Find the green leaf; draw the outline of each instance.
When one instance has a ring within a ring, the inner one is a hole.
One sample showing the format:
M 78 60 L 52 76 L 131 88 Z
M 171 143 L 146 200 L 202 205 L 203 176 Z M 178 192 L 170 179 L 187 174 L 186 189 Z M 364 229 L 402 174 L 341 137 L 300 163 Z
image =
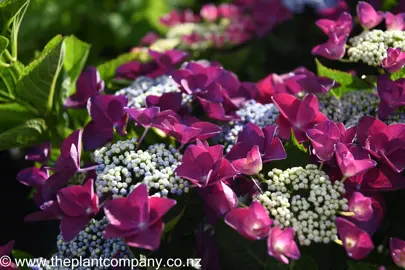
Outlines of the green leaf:
M 4 1 L 0 1 L 0 21 L 1 33 L 4 34 L 7 30 L 12 20 L 24 6 L 28 4 L 29 0 L 2 0 Z
M 0 37 L 0 60 L 3 53 L 7 48 L 9 43 L 9 39 L 7 37 L 1 36 Z
M 24 68 L 23 64 L 22 64 L 18 62 L 14 62 L 11 67 L 7 68 L 0 68 L 0 91 L 4 95 L 6 100 L 13 100 L 15 94 L 16 86 L 19 80 L 21 75 Z
M 22 78 L 18 82 L 16 90 L 16 97 L 27 102 L 37 109 L 41 114 L 45 115 L 51 112 L 54 102 L 55 93 L 57 90 L 57 78 L 61 70 L 65 53 L 65 46 L 63 37 L 59 35 L 52 39 L 45 47 L 40 55 L 24 69 Z M 61 88 L 58 88 L 59 92 Z
M 316 63 L 318 75 L 319 76 L 327 77 L 335 81 L 340 84 L 340 87 L 330 90 L 331 94 L 340 99 L 346 92 L 357 90 L 370 88 L 369 84 L 363 80 L 349 73 L 338 70 L 331 69 L 325 66 L 316 58 Z
M 168 222 L 166 223 L 164 228 L 164 232 L 169 232 L 174 229 L 177 224 L 180 220 L 184 214 L 186 207 L 185 205 L 180 213 Z
M 363 263 L 351 261 L 348 261 L 348 270 L 376 270 L 380 267 L 379 266 L 370 264 L 368 263 Z
M 6 131 L 0 134 L 0 150 L 9 149 L 15 147 L 26 147 L 43 141 L 45 131 L 47 127 L 43 119 L 32 119 L 27 121 L 23 124 Z
M 390 76 L 391 80 L 395 80 L 393 81 L 403 78 L 405 78 L 405 67 L 403 68 L 397 72 L 391 74 Z
M 33 256 L 26 252 L 20 250 L 14 249 L 12 251 L 12 256 L 17 259 L 29 259 L 33 258 Z
M 13 249 L 12 251 L 12 255 L 14 259 L 21 259 L 19 260 L 26 259 L 33 259 L 33 256 L 26 252 L 19 250 Z M 20 266 L 19 269 L 24 270 L 28 270 L 33 269 L 26 266 Z
M 0 104 L 0 132 L 2 132 L 6 130 L 16 126 L 23 123 L 28 120 L 32 118 L 32 112 L 31 112 L 26 108 L 17 103 L 3 103 L 5 104 Z
M 86 63 L 88 56 L 90 51 L 91 45 L 84 42 L 80 40 L 74 36 L 70 36 L 65 39 L 66 51 L 64 61 L 64 68 L 68 75 L 70 79 L 70 84 L 71 86 L 69 90 L 69 95 L 73 94 L 75 90 L 75 84 Z
M 114 59 L 97 66 L 98 72 L 99 70 L 100 75 L 103 80 L 108 81 L 113 78 L 114 78 L 115 74 L 117 68 L 123 64 L 127 63 L 133 60 L 140 60 L 145 56 L 142 56 L 142 53 L 138 52 L 133 52 L 129 53 L 123 54 Z

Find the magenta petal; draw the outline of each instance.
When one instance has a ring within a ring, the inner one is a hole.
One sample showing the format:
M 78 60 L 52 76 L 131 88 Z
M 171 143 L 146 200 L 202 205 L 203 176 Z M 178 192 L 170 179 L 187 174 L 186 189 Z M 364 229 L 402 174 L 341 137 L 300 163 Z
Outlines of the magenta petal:
M 48 177 L 47 171 L 36 167 L 30 167 L 22 170 L 18 173 L 16 177 L 19 182 L 25 185 L 37 188 L 38 187 L 44 184 Z
M 226 224 L 233 228 L 235 230 L 242 234 L 243 236 L 247 237 L 249 236 L 244 235 L 245 228 L 243 226 L 243 220 L 249 210 L 248 208 L 235 208 L 237 209 L 233 209 L 227 213 L 224 220 Z M 256 240 L 254 237 L 252 240 Z
M 129 209 L 133 209 L 133 211 L 131 211 L 131 216 L 132 220 L 136 223 L 148 222 L 149 218 L 149 209 L 148 192 L 147 188 L 145 184 L 140 184 L 134 189 L 130 193 L 127 198 L 127 206 Z
M 138 233 L 138 234 L 127 237 L 124 238 L 126 243 L 130 246 L 133 247 L 146 249 L 150 250 L 154 250 L 158 249 L 160 245 L 160 241 L 164 226 L 163 222 L 157 222 L 154 226 L 150 227 L 147 229 Z
M 86 216 L 82 217 L 77 217 L 79 218 L 70 217 L 63 217 L 61 221 L 60 227 L 62 236 L 65 242 L 66 241 L 70 241 L 74 239 L 79 233 L 79 232 L 83 230 L 89 222 L 90 218 Z
M 393 260 L 396 265 L 402 268 L 405 268 L 405 241 L 402 240 L 398 238 L 390 238 L 390 250 L 391 256 Z
M 369 29 L 373 28 L 379 24 L 384 18 L 384 13 L 382 12 L 377 12 L 372 5 L 363 1 L 360 1 L 357 5 L 357 9 L 356 7 L 358 17 L 361 24 L 364 28 Z
M 107 202 L 104 207 L 104 211 L 105 215 L 108 220 L 109 224 L 110 224 L 115 228 L 123 231 L 128 230 L 134 229 L 141 220 L 135 220 L 135 222 L 130 218 L 134 216 L 129 215 L 128 211 L 129 211 L 127 203 L 127 198 L 119 198 Z
M 374 245 L 371 238 L 369 234 L 355 226 L 353 223 L 345 219 L 338 217 L 336 220 L 336 225 L 340 239 L 342 240 L 344 246 L 349 257 L 355 260 L 359 260 L 363 259 L 368 256 L 369 253 L 374 249 Z
M 0 246 L 0 256 L 9 255 L 10 255 L 14 246 L 15 242 L 16 241 L 11 241 L 6 244 L 7 245 Z
M 151 197 L 149 200 L 149 224 L 152 225 L 159 221 L 176 203 L 176 200 L 164 198 L 155 197 Z
M 296 260 L 301 256 L 300 252 L 297 245 L 294 241 L 294 232 L 292 228 L 288 228 L 283 231 L 278 227 L 274 227 L 271 231 L 267 241 L 268 251 L 269 255 L 286 264 L 290 263 L 288 259 L 289 258 Z
M 217 181 L 206 189 L 204 189 L 203 195 L 205 203 L 211 207 L 220 218 L 225 214 L 232 209 L 237 208 L 238 204 L 238 199 L 236 195 L 232 189 L 227 185 L 221 181 Z
M 403 31 L 405 27 L 405 13 L 400 13 L 395 15 L 389 12 L 386 12 L 385 14 L 385 18 L 386 26 L 387 30 L 396 30 Z
M 92 121 L 85 126 L 83 134 L 83 138 L 84 150 L 88 151 L 89 150 L 93 150 L 98 148 L 102 146 L 108 142 L 112 141 L 113 137 L 113 127 L 111 126 L 101 126 L 96 123 Z

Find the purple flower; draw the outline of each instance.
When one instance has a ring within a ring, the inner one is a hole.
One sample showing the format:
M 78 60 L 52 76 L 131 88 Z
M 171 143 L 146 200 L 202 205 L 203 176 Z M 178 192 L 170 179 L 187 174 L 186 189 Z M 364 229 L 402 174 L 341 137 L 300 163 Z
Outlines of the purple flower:
M 357 5 L 356 9 L 357 13 L 360 23 L 363 27 L 367 29 L 371 29 L 377 26 L 384 18 L 384 13 L 382 12 L 377 12 L 374 8 L 373 6 L 366 2 L 362 1 L 360 1 Z
M 305 91 L 305 92 L 310 93 L 324 93 L 328 92 L 332 89 L 339 86 L 337 82 L 326 77 L 319 77 L 314 74 L 311 71 L 308 75 L 307 73 L 306 76 L 301 79 L 297 79 L 297 81 Z M 298 74 L 297 77 L 299 76 Z
M 51 151 L 51 146 L 50 142 L 44 142 L 46 143 L 36 145 L 31 148 L 27 150 L 27 153 L 25 157 L 26 160 L 35 161 L 42 163 L 45 163 L 49 159 Z
M 297 79 L 302 79 L 306 77 L 301 74 L 297 76 L 297 75 L 294 71 L 292 72 L 280 75 L 276 74 L 270 74 L 255 84 L 258 90 L 258 94 L 257 101 L 263 104 L 267 104 L 272 102 L 271 98 L 274 94 L 281 93 L 287 93 L 292 95 L 296 94 L 302 90 L 302 86 L 298 83 Z
M 57 191 L 61 188 L 78 172 L 84 172 L 89 170 L 94 169 L 94 167 L 84 168 L 80 168 L 80 164 L 82 147 L 82 131 L 81 129 L 74 132 L 67 137 L 64 141 L 61 148 L 60 155 L 57 160 L 54 167 L 49 169 L 55 172 L 46 180 L 42 187 L 42 193 L 45 198 L 53 198 Z
M 141 109 L 131 108 L 126 110 L 130 117 L 138 124 L 146 128 L 150 128 L 152 125 L 155 118 L 160 112 L 160 108 L 156 107 L 150 107 L 148 108 Z
M 160 129 L 177 140 L 183 145 L 194 141 L 198 139 L 203 140 L 214 137 L 221 132 L 221 128 L 214 124 L 207 122 L 199 121 L 199 119 L 191 116 L 185 116 L 184 118 L 180 118 L 178 115 L 173 112 L 169 111 L 164 111 L 158 115 L 153 122 L 153 126 Z
M 329 36 L 332 34 L 336 34 L 337 37 L 345 36 L 349 36 L 353 26 L 353 21 L 352 16 L 348 13 L 343 11 L 337 20 L 322 19 L 316 20 L 316 24 L 325 34 Z
M 378 109 L 378 117 L 382 119 L 386 118 L 390 114 L 400 107 L 405 106 L 405 89 L 404 82 L 405 84 L 405 79 L 399 79 L 393 82 L 387 75 L 383 75 L 378 77 L 377 86 L 378 92 L 381 100 Z
M 91 98 L 88 103 L 88 111 L 92 119 L 85 127 L 83 133 L 84 150 L 92 150 L 102 146 L 113 139 L 114 133 L 114 129 L 122 136 L 126 135 L 126 126 L 128 118 L 128 115 L 125 110 L 125 106 L 127 105 L 127 98 L 122 95 L 118 96 L 110 95 L 102 95 Z
M 180 89 L 185 93 L 200 96 L 205 94 L 209 91 L 209 87 L 213 85 L 216 81 L 223 73 L 223 68 L 215 66 L 206 67 L 195 62 L 189 62 L 185 68 L 172 72 L 172 77 L 181 87 Z
M 213 22 L 217 20 L 219 16 L 219 12 L 217 8 L 214 4 L 207 4 L 203 5 L 200 11 L 200 16 L 205 20 L 208 22 Z
M 357 127 L 355 126 L 350 127 L 346 129 L 343 123 L 339 122 L 337 125 L 339 129 L 340 135 L 340 142 L 348 145 L 352 143 L 356 135 Z
M 57 201 L 61 211 L 63 213 L 60 226 L 62 235 L 65 241 L 71 241 L 79 232 L 83 230 L 88 223 L 99 211 L 99 199 L 93 188 L 93 180 L 87 180 L 83 186 L 75 185 L 77 186 L 71 186 L 61 189 L 57 196 Z
M 287 157 L 285 150 L 282 143 L 279 138 L 276 137 L 278 130 L 277 126 L 268 126 L 262 129 L 258 126 L 252 123 L 248 123 L 244 128 L 238 135 L 237 143 L 233 146 L 227 156 L 228 160 L 234 161 L 240 159 L 246 158 L 253 147 L 257 146 L 262 160 L 264 164 L 265 163 L 275 160 L 281 160 Z M 258 160 L 258 157 L 255 158 Z
M 237 120 L 238 118 L 235 113 L 234 110 L 227 110 L 223 104 L 218 102 L 213 102 L 203 98 L 199 97 L 198 98 L 199 102 L 205 113 L 207 117 L 208 117 L 213 120 L 224 121 L 228 122 L 229 121 L 233 120 Z
M 248 239 L 255 240 L 259 240 L 265 238 L 269 235 L 270 227 L 273 223 L 265 209 L 259 202 L 255 201 L 247 208 L 237 208 L 230 211 L 226 214 L 225 219 L 225 223 L 241 234 L 243 236 Z
M 161 70 L 160 72 L 162 75 L 170 72 L 175 69 L 175 67 L 184 61 L 189 56 L 188 53 L 177 50 L 168 50 L 163 53 L 151 50 L 149 50 L 149 53 L 156 63 L 157 63 Z
M 182 159 L 181 165 L 176 168 L 175 172 L 177 176 L 187 179 L 198 187 L 206 187 L 213 184 L 218 181 L 235 176 L 238 173 L 227 159 L 223 157 L 223 145 L 208 146 L 197 140 L 197 145 L 189 145 L 185 152 Z
M 155 73 L 156 74 L 160 73 L 159 68 L 156 62 L 152 61 L 144 63 L 143 63 L 139 61 L 136 60 L 123 64 L 117 68 L 116 73 L 116 77 L 119 79 L 124 78 L 122 79 L 134 80 L 138 77 L 141 76 L 156 77 Z
M 102 80 L 98 71 L 95 67 L 87 67 L 80 75 L 76 83 L 76 93 L 66 99 L 65 103 L 65 107 L 70 108 L 85 108 L 89 98 L 99 95 L 104 89 L 104 81 Z
M 110 224 L 105 228 L 104 235 L 105 238 L 124 238 L 127 245 L 138 248 L 142 248 L 150 250 L 155 250 L 159 248 L 161 235 L 164 229 L 164 225 L 162 218 L 177 202 L 171 199 L 156 197 L 149 197 L 146 185 L 141 183 L 127 197 L 115 199 L 106 203 L 104 207 L 104 212 Z
M 294 239 L 294 232 L 293 228 L 287 228 L 283 230 L 278 227 L 274 227 L 270 232 L 270 234 L 267 240 L 268 254 L 273 257 L 287 265 L 289 262 L 288 258 L 295 260 L 299 259 L 301 255 L 297 245 Z
M 359 143 L 375 158 L 391 167 L 396 173 L 402 172 L 405 168 L 405 161 L 403 157 L 405 153 L 405 124 L 395 124 L 387 126 L 381 120 L 368 116 L 364 116 L 359 122 L 357 130 L 358 138 Z
M 402 69 L 405 64 L 405 53 L 399 48 L 393 49 L 395 48 L 388 48 L 387 51 L 387 57 L 383 59 L 382 63 L 382 67 L 389 72 L 392 73 L 396 72 Z
M 401 31 L 405 30 L 405 13 L 393 14 L 389 12 L 385 12 L 385 18 L 386 26 L 387 30 L 397 30 Z
M 394 238 L 390 238 L 390 250 L 391 256 L 393 260 L 396 265 L 402 268 L 405 268 L 405 241 L 402 240 L 398 238 L 392 237 Z
M 6 260 L 8 259 L 3 259 L 8 257 L 11 255 L 15 242 L 16 241 L 9 241 L 8 243 L 2 246 L 0 246 L 0 256 L 2 259 L 3 257 L 2 262 L 4 264 L 0 265 L 0 269 L 5 270 L 7 270 L 18 269 L 18 268 L 13 262 L 9 261 Z M 10 263 L 10 265 L 5 265 L 8 263 Z
M 94 181 L 90 179 L 82 186 L 77 185 L 68 187 L 61 189 L 56 196 L 56 200 L 49 201 L 43 204 L 40 208 L 43 211 L 35 212 L 25 217 L 25 221 L 33 222 L 34 221 L 58 219 L 61 219 L 60 228 L 63 237 L 65 241 L 71 241 L 79 232 L 83 230 L 88 223 L 99 211 L 99 201 L 98 197 L 94 192 L 93 185 Z
M 352 259 L 356 260 L 360 260 L 366 258 L 373 249 L 375 247 L 369 234 L 355 226 L 353 223 L 345 219 L 338 217 L 336 220 L 336 225 L 338 232 L 340 238 L 348 256 Z
M 366 197 L 362 194 L 359 192 L 354 192 L 349 200 L 348 204 L 349 206 L 349 210 L 354 213 L 354 214 L 353 218 L 359 221 L 368 221 L 372 218 L 373 214 L 372 199 L 368 197 Z
M 255 175 L 259 173 L 262 169 L 262 162 L 261 155 L 259 151 L 259 148 L 256 144 L 247 154 L 246 158 L 237 159 L 232 161 L 232 164 L 236 170 L 240 173 L 248 175 Z
M 229 3 L 224 3 L 220 5 L 219 4 L 218 11 L 221 17 L 228 18 L 234 18 L 239 16 L 241 11 L 240 10 L 236 5 Z
M 238 207 L 238 199 L 236 195 L 232 189 L 222 181 L 218 181 L 211 185 L 206 188 L 201 190 L 202 195 L 206 204 L 212 209 L 217 217 L 222 217 L 229 211 L 233 209 Z
M 312 54 L 315 55 L 319 55 L 332 60 L 337 60 L 341 59 L 345 55 L 346 49 L 346 44 L 348 36 L 345 35 L 337 36 L 337 34 L 333 32 L 329 35 L 329 38 L 327 42 L 316 46 L 312 49 Z
M 376 166 L 376 162 L 370 159 L 369 154 L 359 146 L 347 146 L 341 143 L 337 143 L 335 152 L 338 165 L 342 173 L 345 178 L 350 177 L 368 170 Z
M 149 46 L 151 45 L 159 39 L 159 35 L 157 33 L 153 32 L 148 32 L 142 38 L 140 42 L 142 44 L 140 45 Z
M 48 201 L 52 199 L 42 188 L 42 187 L 49 177 L 48 171 L 44 167 L 40 168 L 34 167 L 30 167 L 22 170 L 17 174 L 17 181 L 27 186 L 34 187 L 35 189 L 34 199 L 35 203 L 39 206 Z
M 335 151 L 336 145 L 340 140 L 340 131 L 337 125 L 333 121 L 327 120 L 329 121 L 322 122 L 314 126 L 314 128 L 307 130 L 307 136 L 310 140 L 316 156 L 322 161 L 327 161 L 332 158 Z
M 306 95 L 302 101 L 291 95 L 285 94 L 275 94 L 272 99 L 277 107 L 279 108 L 280 114 L 277 119 L 277 123 L 279 127 L 279 137 L 286 140 L 289 140 L 291 135 L 291 130 L 292 130 L 298 142 L 302 142 L 307 141 L 306 132 L 318 123 L 328 120 L 327 117 L 319 111 L 319 106 L 317 98 L 313 94 Z
M 171 93 L 166 93 L 160 96 L 156 96 L 152 95 L 147 96 L 145 101 L 147 106 L 148 107 L 159 107 L 161 111 L 171 110 L 177 113 L 181 112 L 182 106 L 182 93 L 178 92 L 169 92 Z

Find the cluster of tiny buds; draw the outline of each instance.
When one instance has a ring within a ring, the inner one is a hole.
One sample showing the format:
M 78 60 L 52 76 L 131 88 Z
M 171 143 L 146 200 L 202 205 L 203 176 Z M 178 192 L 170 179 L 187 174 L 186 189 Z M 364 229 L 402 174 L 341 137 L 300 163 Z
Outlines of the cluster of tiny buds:
M 326 115 L 330 119 L 337 122 L 341 122 L 347 127 L 357 125 L 358 122 L 362 117 L 367 115 L 376 116 L 378 105 L 380 100 L 377 94 L 373 92 L 363 91 L 352 91 L 346 93 L 340 100 L 333 96 L 324 94 L 318 97 L 320 107 L 320 111 Z
M 318 243 L 328 243 L 337 239 L 337 231 L 334 221 L 339 212 L 348 210 L 347 199 L 341 197 L 345 192 L 344 185 L 339 181 L 332 182 L 326 173 L 318 169 L 316 165 L 310 164 L 304 168 L 300 167 L 294 167 L 283 171 L 278 169 L 274 169 L 268 173 L 267 190 L 262 194 L 256 195 L 254 199 L 261 202 L 273 219 L 276 226 L 285 227 L 293 227 L 301 245 L 309 245 L 313 242 Z
M 166 147 L 165 144 L 155 144 L 150 146 L 145 150 L 135 150 L 137 138 L 124 141 L 119 141 L 95 151 L 95 160 L 100 165 L 96 172 L 97 176 L 95 184 L 98 196 L 111 192 L 114 198 L 125 196 L 130 193 L 135 186 L 140 183 L 146 184 L 151 195 L 166 197 L 173 195 L 180 195 L 189 191 L 189 182 L 182 179 L 175 175 L 174 171 L 180 164 L 182 157 L 179 151 L 172 146 Z
M 219 141 L 224 144 L 225 151 L 228 152 L 235 143 L 237 139 L 238 134 L 243 130 L 245 124 L 252 123 L 257 125 L 262 128 L 263 128 L 269 125 L 274 125 L 279 114 L 277 107 L 273 104 L 261 104 L 253 100 L 247 100 L 243 105 L 236 113 L 240 117 L 240 121 L 234 121 L 223 127 L 223 131 L 220 136 Z
M 74 239 L 69 242 L 64 241 L 61 235 L 58 236 L 57 244 L 58 252 L 56 255 L 59 259 L 70 258 L 69 259 L 82 257 L 83 258 L 93 258 L 97 259 L 101 257 L 104 258 L 129 258 L 131 253 L 122 239 L 105 239 L 103 236 L 103 232 L 108 223 L 105 217 L 100 220 L 92 219 L 86 228 L 77 235 Z
M 145 101 L 147 96 L 151 95 L 160 96 L 165 93 L 174 92 L 178 92 L 178 84 L 173 80 L 171 76 L 163 75 L 153 79 L 148 77 L 142 76 L 138 77 L 131 85 L 116 92 L 115 95 L 125 95 L 128 99 L 128 106 L 133 107 L 138 109 L 146 107 Z
M 358 62 L 361 61 L 371 66 L 380 66 L 383 60 L 387 55 L 387 50 L 389 47 L 396 48 L 400 48 L 405 51 L 405 31 L 394 30 L 388 31 L 384 31 L 375 29 L 370 31 L 365 31 L 359 35 L 354 37 L 349 40 L 351 46 L 348 50 L 349 59 L 354 62 Z

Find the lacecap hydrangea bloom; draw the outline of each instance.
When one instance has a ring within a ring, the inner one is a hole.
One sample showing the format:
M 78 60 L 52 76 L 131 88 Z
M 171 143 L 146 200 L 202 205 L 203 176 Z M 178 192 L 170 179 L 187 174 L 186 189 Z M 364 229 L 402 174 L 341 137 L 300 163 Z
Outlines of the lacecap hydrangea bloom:
M 293 227 L 296 234 L 301 245 L 309 245 L 313 242 L 318 243 L 328 243 L 337 239 L 337 230 L 334 221 L 339 212 L 348 210 L 348 200 L 341 197 L 345 192 L 344 184 L 339 181 L 332 182 L 329 177 L 325 172 L 319 170 L 316 165 L 308 165 L 304 168 L 300 167 L 294 167 L 283 171 L 278 169 L 274 169 L 267 174 L 269 178 L 266 182 L 267 186 L 262 194 L 256 195 L 254 199 L 260 201 L 274 220 L 274 224 L 280 228 Z
M 111 192 L 113 197 L 127 196 L 137 183 L 143 183 L 147 185 L 150 193 L 165 197 L 175 195 L 180 195 L 189 191 L 189 182 L 185 181 L 174 174 L 174 170 L 179 166 L 183 155 L 172 146 L 167 147 L 163 144 L 157 144 L 151 145 L 145 150 L 135 150 L 137 139 L 133 138 L 132 140 L 120 141 L 101 148 L 94 153 L 96 162 L 100 165 L 96 172 L 97 176 L 95 184 L 97 194 L 101 196 Z

